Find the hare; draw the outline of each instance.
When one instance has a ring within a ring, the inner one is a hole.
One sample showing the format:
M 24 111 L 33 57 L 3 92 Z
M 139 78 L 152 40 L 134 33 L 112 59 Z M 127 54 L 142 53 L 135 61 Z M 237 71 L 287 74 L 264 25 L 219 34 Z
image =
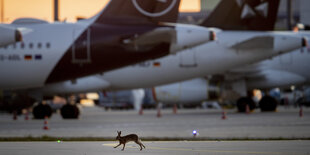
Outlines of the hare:
M 142 145 L 145 149 L 145 147 L 141 142 L 137 135 L 136 134 L 132 134 L 128 135 L 122 137 L 121 135 L 121 131 L 117 131 L 118 135 L 116 138 L 116 140 L 119 140 L 119 145 L 118 145 L 113 148 L 116 148 L 122 144 L 123 144 L 123 148 L 122 151 L 124 150 L 125 146 L 126 143 L 132 141 L 133 141 L 139 145 L 140 147 L 140 152 L 142 149 Z

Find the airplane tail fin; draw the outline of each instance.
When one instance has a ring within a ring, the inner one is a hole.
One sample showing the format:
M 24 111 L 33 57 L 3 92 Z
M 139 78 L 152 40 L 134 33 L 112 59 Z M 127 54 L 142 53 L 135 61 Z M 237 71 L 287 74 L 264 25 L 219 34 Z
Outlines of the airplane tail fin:
M 217 6 L 214 10 L 204 22 L 200 25 L 208 27 L 215 27 L 220 28 L 224 30 L 251 30 L 264 31 L 273 30 L 277 17 L 279 5 L 280 0 L 222 0 Z
M 125 24 L 148 23 L 169 22 L 175 23 L 178 17 L 180 0 L 111 0 L 105 8 L 104 10 L 100 12 L 95 22 L 100 23 L 113 23 L 118 24 L 122 23 Z

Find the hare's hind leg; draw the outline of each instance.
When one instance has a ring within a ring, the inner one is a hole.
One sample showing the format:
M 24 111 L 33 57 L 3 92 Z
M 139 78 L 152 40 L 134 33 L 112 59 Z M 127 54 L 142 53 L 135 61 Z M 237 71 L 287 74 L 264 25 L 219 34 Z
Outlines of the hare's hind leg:
M 145 147 L 142 143 L 140 139 L 138 141 L 145 149 Z
M 140 147 L 140 152 L 142 149 L 142 145 L 145 149 L 145 146 L 138 140 L 134 142 L 137 143 Z
M 125 142 L 123 145 L 123 147 L 122 151 L 124 151 L 125 146 Z
M 116 148 L 122 144 L 120 142 L 118 145 L 113 148 Z

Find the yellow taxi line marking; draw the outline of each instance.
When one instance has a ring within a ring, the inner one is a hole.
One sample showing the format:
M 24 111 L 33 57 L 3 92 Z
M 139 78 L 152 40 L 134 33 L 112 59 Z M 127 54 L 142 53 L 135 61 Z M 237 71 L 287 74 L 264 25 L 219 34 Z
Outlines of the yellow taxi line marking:
M 118 143 L 115 143 L 111 144 L 101 144 L 104 146 L 114 146 L 118 145 Z

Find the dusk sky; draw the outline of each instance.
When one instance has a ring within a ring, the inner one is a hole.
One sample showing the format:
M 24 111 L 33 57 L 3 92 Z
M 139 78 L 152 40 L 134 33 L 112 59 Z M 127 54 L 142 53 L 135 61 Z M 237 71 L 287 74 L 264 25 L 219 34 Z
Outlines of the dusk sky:
M 53 0 L 0 0 L 5 4 L 0 9 L 4 8 L 4 10 L 0 13 L 4 12 L 3 17 L 4 18 L 2 22 L 9 23 L 16 19 L 16 18 L 27 17 L 37 18 L 46 20 L 51 21 L 53 20 Z M 109 0 L 59 0 L 60 10 L 60 21 L 66 20 L 72 22 L 76 21 L 76 17 L 83 17 L 85 18 L 90 17 L 95 14 L 99 11 L 106 5 Z M 200 11 L 200 0 L 182 0 L 180 10 L 184 12 Z

